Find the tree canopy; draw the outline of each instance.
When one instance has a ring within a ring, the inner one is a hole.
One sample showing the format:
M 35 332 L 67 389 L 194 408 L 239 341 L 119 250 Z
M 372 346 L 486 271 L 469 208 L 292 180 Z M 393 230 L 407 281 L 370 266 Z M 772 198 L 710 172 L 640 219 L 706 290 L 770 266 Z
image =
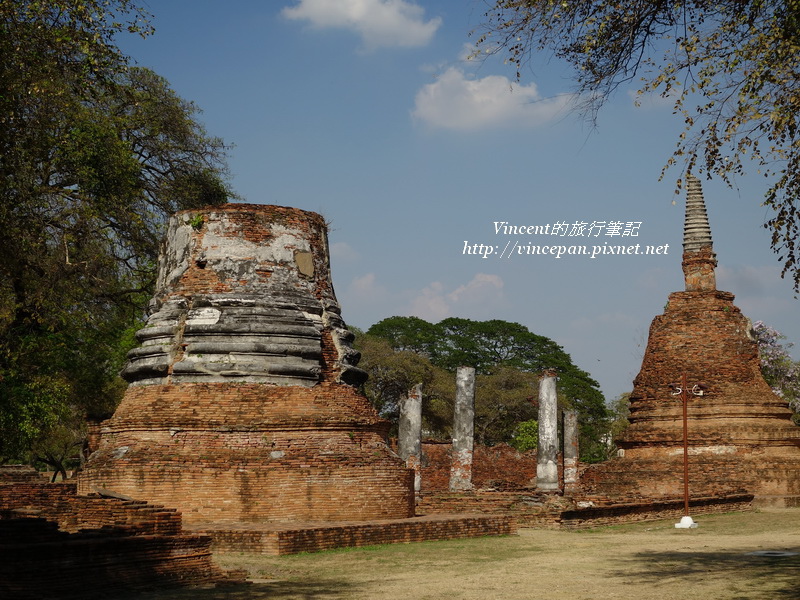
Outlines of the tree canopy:
M 789 342 L 781 342 L 787 338 L 776 330 L 760 321 L 753 323 L 753 328 L 758 346 L 761 371 L 764 378 L 776 394 L 785 400 L 789 406 L 795 413 L 793 417 L 796 422 L 800 421 L 800 363 L 793 360 L 789 352 L 794 345 Z
M 487 444 L 513 441 L 519 424 L 537 418 L 538 376 L 546 369 L 557 369 L 559 380 L 559 394 L 561 407 L 577 410 L 580 417 L 582 440 L 581 445 L 583 458 L 596 460 L 604 457 L 604 439 L 608 426 L 608 416 L 603 396 L 596 381 L 587 373 L 573 364 L 569 355 L 551 339 L 533 333 L 521 324 L 500 320 L 478 321 L 452 317 L 433 324 L 418 318 L 393 316 L 383 320 L 369 328 L 361 339 L 381 338 L 384 350 L 379 355 L 367 345 L 361 347 L 370 377 L 383 377 L 386 369 L 373 374 L 374 364 L 380 355 L 405 373 L 414 373 L 410 378 L 405 378 L 395 391 L 395 402 L 399 401 L 412 385 L 423 381 L 419 370 L 402 367 L 399 359 L 416 355 L 415 364 L 428 364 L 429 372 L 446 373 L 450 388 L 445 387 L 440 373 L 436 377 L 435 399 L 427 406 L 423 395 L 423 408 L 430 419 L 444 428 L 443 434 L 447 435 L 452 419 L 454 400 L 453 376 L 458 366 L 470 366 L 476 368 L 475 434 L 478 441 Z
M 477 46 L 485 54 L 501 53 L 516 67 L 518 80 L 535 52 L 548 52 L 572 65 L 582 108 L 592 117 L 619 86 L 639 79 L 639 94 L 658 93 L 674 102 L 674 110 L 683 116 L 685 124 L 673 156 L 668 158 L 665 169 L 680 161 L 684 172 L 717 176 L 729 184 L 745 170 L 745 158 L 771 183 L 764 202 L 775 212 L 764 225 L 772 234 L 772 246 L 783 263 L 783 275 L 791 275 L 796 290 L 800 291 L 800 263 L 798 198 L 800 193 L 800 3 L 792 0 L 634 0 L 627 2 L 604 0 L 496 0 L 478 33 Z
M 75 422 L 75 414 L 108 415 L 125 387 L 116 375 L 151 293 L 159 242 L 167 216 L 176 210 L 225 202 L 230 194 L 225 163 L 226 148 L 221 140 L 208 136 L 198 119 L 199 108 L 179 97 L 164 79 L 149 70 L 131 66 L 113 42 L 116 36 L 127 32 L 145 35 L 151 31 L 144 14 L 129 0 L 0 0 L 0 240 L 0 420 L 0 459 L 18 459 L 52 429 Z
M 399 417 L 399 404 L 416 384 L 422 383 L 424 426 L 427 431 L 448 432 L 448 410 L 452 413 L 455 390 L 455 382 L 451 375 L 444 370 L 432 364 L 428 358 L 422 354 L 406 349 L 394 349 L 390 342 L 380 337 L 356 332 L 355 348 L 363 355 L 358 367 L 365 369 L 369 376 L 364 386 L 364 393 L 381 415 L 397 426 Z

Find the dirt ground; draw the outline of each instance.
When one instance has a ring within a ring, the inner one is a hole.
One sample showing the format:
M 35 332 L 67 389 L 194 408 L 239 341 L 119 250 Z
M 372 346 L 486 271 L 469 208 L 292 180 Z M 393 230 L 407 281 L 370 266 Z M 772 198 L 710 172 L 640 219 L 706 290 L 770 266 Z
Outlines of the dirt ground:
M 696 517 L 698 529 L 676 529 L 673 522 L 645 523 L 578 532 L 524 529 L 516 536 L 374 547 L 281 557 L 234 554 L 219 555 L 218 561 L 223 567 L 248 569 L 251 583 L 215 589 L 176 590 L 139 596 L 143 600 L 305 600 L 394 598 L 408 600 L 495 600 L 603 600 L 607 599 L 664 600 L 767 600 L 800 599 L 800 509 L 774 509 L 755 512 Z

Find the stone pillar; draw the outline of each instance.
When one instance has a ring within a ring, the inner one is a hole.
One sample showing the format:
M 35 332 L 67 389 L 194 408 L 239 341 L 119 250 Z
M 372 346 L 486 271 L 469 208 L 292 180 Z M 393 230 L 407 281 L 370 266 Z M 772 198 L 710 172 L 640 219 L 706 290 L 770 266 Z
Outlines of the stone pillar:
M 564 412 L 564 450 L 563 454 L 564 468 L 564 484 L 565 490 L 573 488 L 577 485 L 578 479 L 579 445 L 578 412 L 573 410 Z
M 419 494 L 421 487 L 421 420 L 422 398 L 422 384 L 418 384 L 409 390 L 407 397 L 400 404 L 400 413 L 398 443 L 398 453 L 402 459 L 406 461 L 406 466 L 414 471 L 414 493 Z
M 472 489 L 472 460 L 473 454 L 474 418 L 475 369 L 471 367 L 462 367 L 457 368 L 456 379 L 456 398 L 454 414 L 453 435 L 453 453 L 449 487 L 450 491 L 466 491 Z
M 541 375 L 539 381 L 538 449 L 537 454 L 537 473 L 536 484 L 538 489 L 546 491 L 559 490 L 557 457 L 558 453 L 558 437 L 557 406 L 556 375 L 555 371 L 548 370 Z

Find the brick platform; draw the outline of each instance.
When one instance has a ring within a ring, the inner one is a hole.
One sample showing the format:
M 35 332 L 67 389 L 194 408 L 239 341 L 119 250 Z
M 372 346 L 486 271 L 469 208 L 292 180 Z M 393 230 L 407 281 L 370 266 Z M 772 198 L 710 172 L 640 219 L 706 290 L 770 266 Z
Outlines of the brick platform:
M 561 512 L 559 520 L 560 526 L 567 529 L 581 529 L 636 522 L 669 519 L 680 520 L 685 514 L 684 502 L 682 498 L 673 498 L 654 501 L 620 502 L 605 504 L 600 503 L 594 506 L 587 506 Z M 753 510 L 753 494 L 734 494 L 734 495 L 695 499 L 690 501 L 690 512 L 692 516 L 733 512 L 741 512 Z
M 555 528 L 559 526 L 559 516 L 561 512 L 574 506 L 570 499 L 554 494 L 543 494 L 534 489 L 520 489 L 513 491 L 478 490 L 470 492 L 441 492 L 422 495 L 417 510 L 422 513 L 429 515 L 461 512 L 488 515 L 507 515 L 513 518 L 519 527 Z
M 509 515 L 461 515 L 432 515 L 411 518 L 364 522 L 284 523 L 259 524 L 253 523 L 194 525 L 192 532 L 212 537 L 212 550 L 223 552 L 247 552 L 274 555 L 294 554 L 301 552 L 315 552 L 337 548 L 396 543 L 405 543 L 515 534 L 517 529 L 513 517 Z
M 0 468 L 0 486 L 4 485 L 27 484 L 42 484 L 48 480 L 44 476 L 28 465 L 2 465 Z
M 513 518 L 519 527 L 555 529 L 559 528 L 582 529 L 622 523 L 659 520 L 670 518 L 679 519 L 684 513 L 684 498 L 666 497 L 656 500 L 632 497 L 624 499 L 620 498 L 583 497 L 579 498 L 541 493 L 534 489 L 511 491 L 480 491 L 465 493 L 437 493 L 423 496 L 417 510 L 430 515 L 452 511 L 467 511 L 489 515 L 505 515 Z M 753 506 L 753 494 L 742 493 L 709 497 L 696 497 L 690 501 L 690 511 L 692 515 L 752 510 Z
M 243 575 L 227 573 L 212 563 L 211 538 L 182 530 L 180 514 L 172 510 L 146 503 L 109 498 L 77 496 L 74 484 L 36 484 L 0 485 L 0 597 L 21 600 L 112 598 L 127 592 L 180 585 L 207 585 L 243 581 Z

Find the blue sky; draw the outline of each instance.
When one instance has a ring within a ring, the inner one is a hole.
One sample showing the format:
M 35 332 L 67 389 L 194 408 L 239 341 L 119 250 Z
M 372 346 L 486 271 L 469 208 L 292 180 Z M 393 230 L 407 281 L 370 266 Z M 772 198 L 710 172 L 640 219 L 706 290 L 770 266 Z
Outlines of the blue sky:
M 673 193 L 677 169 L 660 182 L 661 169 L 675 146 L 682 124 L 665 101 L 646 98 L 640 107 L 633 105 L 634 87 L 619 90 L 600 114 L 595 128 L 570 109 L 572 85 L 565 65 L 542 56 L 514 83 L 514 70 L 495 57 L 468 62 L 470 32 L 479 27 L 486 4 L 480 0 L 292 0 L 272 1 L 150 0 L 156 34 L 146 39 L 122 38 L 119 45 L 138 63 L 164 76 L 180 96 L 197 104 L 208 132 L 234 145 L 230 157 L 233 187 L 247 202 L 290 206 L 322 213 L 330 222 L 333 280 L 346 322 L 364 329 L 391 315 L 415 315 L 433 322 L 449 316 L 516 321 L 562 345 L 576 364 L 597 378 L 608 400 L 630 390 L 640 364 L 652 318 L 662 312 L 670 292 L 682 290 L 681 249 L 684 198 Z M 756 174 L 740 179 L 736 190 L 715 181 L 703 183 L 718 261 L 718 288 L 735 293 L 735 302 L 752 321 L 762 320 L 786 334 L 791 342 L 800 340 L 798 304 L 769 245 L 769 234 L 761 225 L 771 213 L 760 205 L 766 183 Z M 622 243 L 669 247 L 660 255 L 549 256 L 500 253 L 517 245 L 619 245 L 622 237 L 607 236 L 612 222 L 639 224 Z M 598 236 L 497 235 L 495 221 L 524 226 L 605 222 Z M 465 243 L 497 247 L 494 255 L 464 254 Z

